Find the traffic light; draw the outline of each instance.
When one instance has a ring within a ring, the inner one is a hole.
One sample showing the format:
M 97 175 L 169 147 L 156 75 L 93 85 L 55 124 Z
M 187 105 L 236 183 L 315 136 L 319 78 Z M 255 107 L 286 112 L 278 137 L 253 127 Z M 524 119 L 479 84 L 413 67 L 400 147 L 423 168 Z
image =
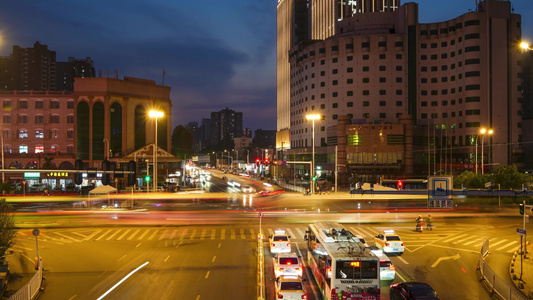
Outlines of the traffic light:
M 146 183 L 148 184 L 150 181 L 150 176 L 148 175 L 146 175 L 145 178 Z
M 136 176 L 136 172 L 137 166 L 135 161 L 132 160 L 128 162 L 128 171 L 134 172 L 128 174 L 128 186 L 132 186 L 136 184 L 137 179 Z
M 255 161 L 257 165 L 259 165 L 261 161 L 260 158 L 256 158 L 256 160 Z
M 74 175 L 74 183 L 77 185 L 81 185 L 83 181 L 82 174 L 81 172 L 76 172 Z M 79 159 L 75 161 L 75 170 L 79 170 L 79 171 L 83 170 L 83 161 Z
M 266 157 L 264 161 L 265 165 L 268 165 L 269 163 L 269 159 L 267 158 Z
M 397 187 L 399 191 L 400 190 L 403 188 L 403 183 L 400 179 L 397 183 Z
M 316 176 L 313 176 L 312 179 L 314 181 L 318 180 L 317 179 Z
M 524 215 L 524 205 L 523 204 L 519 204 L 519 209 L 520 215 Z
M 110 181 L 110 173 L 105 172 L 102 174 L 102 178 L 101 180 L 103 185 L 109 185 Z M 102 170 L 105 171 L 110 171 L 111 169 L 111 165 L 109 161 L 108 160 L 104 160 L 102 163 Z

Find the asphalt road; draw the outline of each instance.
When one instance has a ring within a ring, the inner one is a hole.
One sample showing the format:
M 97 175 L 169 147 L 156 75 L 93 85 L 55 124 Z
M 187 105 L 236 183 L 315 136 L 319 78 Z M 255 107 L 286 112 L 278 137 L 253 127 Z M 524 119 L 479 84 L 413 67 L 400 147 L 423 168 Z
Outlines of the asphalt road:
M 258 224 L 238 225 L 195 225 L 188 226 L 59 228 L 42 229 L 39 239 L 39 250 L 45 264 L 46 290 L 40 299 L 98 299 L 135 269 L 148 262 L 145 266 L 131 276 L 107 295 L 106 299 L 249 299 L 256 296 L 256 237 L 259 230 Z M 403 281 L 428 281 L 438 292 L 443 299 L 490 299 L 489 294 L 478 281 L 475 268 L 481 243 L 488 237 L 493 245 L 490 260 L 505 267 L 518 243 L 516 232 L 517 220 L 499 217 L 469 218 L 435 219 L 435 231 L 418 233 L 404 223 L 344 223 L 347 228 L 366 238 L 370 245 L 374 235 L 386 229 L 394 229 L 402 236 L 407 249 L 402 256 L 391 256 L 391 260 L 396 267 L 397 275 L 393 283 Z M 292 237 L 292 243 L 305 259 L 305 243 L 302 236 L 307 226 L 303 223 L 287 223 L 268 218 L 261 226 L 265 236 L 277 228 L 285 228 Z M 20 231 L 15 248 L 29 258 L 34 256 L 35 240 L 29 229 Z M 272 296 L 273 290 L 271 261 L 265 244 L 267 295 Z M 392 282 L 383 282 L 381 289 L 382 299 L 388 299 L 388 287 Z M 311 285 L 307 287 L 309 299 L 320 299 Z M 315 283 L 307 272 L 308 284 Z M 506 268 L 498 271 L 505 275 Z

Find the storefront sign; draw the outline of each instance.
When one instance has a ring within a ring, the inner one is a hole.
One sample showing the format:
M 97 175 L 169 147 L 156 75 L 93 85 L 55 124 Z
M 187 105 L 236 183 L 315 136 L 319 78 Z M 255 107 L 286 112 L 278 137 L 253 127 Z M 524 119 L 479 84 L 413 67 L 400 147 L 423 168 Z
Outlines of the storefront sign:
M 51 172 L 46 174 L 47 177 L 68 177 L 69 175 L 69 173 L 67 172 Z

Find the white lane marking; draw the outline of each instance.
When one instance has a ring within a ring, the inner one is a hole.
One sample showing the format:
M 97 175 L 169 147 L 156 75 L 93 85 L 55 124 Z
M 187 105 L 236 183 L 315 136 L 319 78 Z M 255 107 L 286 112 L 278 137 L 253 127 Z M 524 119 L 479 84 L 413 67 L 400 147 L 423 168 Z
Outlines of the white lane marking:
M 67 300 L 71 300 L 77 297 L 77 295 L 75 295 L 70 298 Z
M 296 229 L 296 230 L 301 237 L 302 235 L 302 239 L 304 239 L 305 235 L 301 229 L 297 228 Z
M 467 245 L 477 242 L 481 240 L 485 240 L 487 238 L 476 238 L 478 239 L 473 239 L 469 242 L 462 244 L 466 246 Z
M 289 235 L 292 239 L 296 239 L 298 238 L 290 228 L 287 228 L 286 230 L 288 234 L 288 237 Z M 303 240 L 303 237 L 302 238 Z
M 219 249 L 221 247 L 221 243 L 219 243 L 218 246 Z
M 214 256 L 212 260 L 213 264 L 215 262 L 216 258 L 216 256 Z
M 396 275 L 399 276 L 402 281 L 402 282 L 406 282 L 407 280 L 404 279 L 402 275 L 401 277 L 401 273 L 400 275 L 399 272 L 396 272 Z
M 204 240 L 207 232 L 207 229 L 203 228 L 205 229 L 202 229 L 201 235 L 200 239 L 203 240 Z
M 127 230 L 116 239 L 118 240 L 122 240 L 122 238 L 123 238 L 130 232 L 131 232 L 132 229 L 129 229 Z
M 124 255 L 119 259 L 118 260 L 119 262 L 127 256 L 128 255 Z
M 82 241 L 86 241 L 91 239 L 98 234 L 104 230 L 100 229 L 98 230 L 97 230 L 90 235 L 84 238 Z
M 197 295 L 196 300 L 199 300 L 200 299 L 200 295 Z
M 68 240 L 71 240 L 76 242 L 80 242 L 80 240 L 78 240 L 69 236 L 58 232 L 53 232 L 56 234 Z
M 180 229 L 176 229 L 173 231 L 172 232 L 169 238 L 169 239 L 173 239 L 177 234 L 179 230 Z
M 501 247 L 496 249 L 498 251 L 500 251 L 506 248 L 511 246 L 512 245 L 516 243 L 518 243 L 518 241 L 513 241 Z
M 449 260 L 451 259 L 456 260 L 460 258 L 459 252 L 458 254 L 457 254 L 453 256 L 439 257 L 431 267 L 434 268 L 442 261 L 445 260 Z
M 170 255 L 169 255 L 165 258 L 164 262 L 168 262 L 167 261 L 170 257 Z
M 397 258 L 405 264 L 409 264 L 409 262 L 408 262 L 400 256 L 397 256 Z
M 469 234 L 460 234 L 462 235 L 454 236 L 448 239 L 442 240 L 442 242 L 449 242 L 453 240 L 457 240 L 460 237 L 466 236 Z
M 490 247 L 495 247 L 495 246 L 505 242 L 507 241 L 507 239 L 503 239 L 498 242 L 496 242 L 492 244 L 489 243 Z
M 196 231 L 198 230 L 194 229 L 193 230 L 191 234 L 190 239 L 190 240 L 194 240 L 195 239 Z
M 140 246 L 142 243 L 140 243 L 136 245 L 136 248 Z
M 137 240 L 142 240 L 147 234 L 150 230 L 151 229 L 146 229 Z
M 153 239 L 157 234 L 160 230 L 158 229 L 156 230 L 152 233 L 148 239 L 149 240 L 153 240 Z
M 101 239 L 110 232 L 113 230 L 110 229 L 108 230 L 101 235 L 97 238 L 95 240 L 97 241 Z
M 140 229 L 137 229 L 137 230 L 133 232 L 131 236 L 127 238 L 127 240 L 131 240 L 136 236 L 139 231 L 140 233 Z
M 240 230 L 240 235 L 241 239 L 246 239 L 245 232 L 244 234 L 245 230 L 246 229 L 242 228 Z
M 214 240 L 216 237 L 216 229 L 212 229 L 211 236 L 211 240 Z
M 235 239 L 236 237 L 235 229 L 231 229 L 231 239 Z
M 161 240 L 165 238 L 168 234 L 169 230 L 164 230 L 164 231 L 160 236 L 158 240 Z
M 209 277 L 210 271 L 207 271 L 205 278 L 206 279 Z
M 98 300 L 100 300 L 104 298 L 105 297 L 117 287 L 130 277 L 132 275 L 148 264 L 150 263 L 148 262 L 146 262 L 131 272 L 116 284 L 110 289 L 97 299 Z

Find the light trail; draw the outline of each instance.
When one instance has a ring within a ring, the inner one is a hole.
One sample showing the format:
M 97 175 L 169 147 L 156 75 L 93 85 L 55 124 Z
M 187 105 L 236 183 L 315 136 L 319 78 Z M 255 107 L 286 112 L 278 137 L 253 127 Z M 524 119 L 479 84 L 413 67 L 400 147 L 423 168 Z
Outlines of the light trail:
M 132 275 L 148 264 L 150 263 L 148 262 L 146 262 L 131 272 L 121 280 L 105 293 L 96 300 L 100 300 L 104 298 L 105 297 L 117 287 L 121 284 Z

